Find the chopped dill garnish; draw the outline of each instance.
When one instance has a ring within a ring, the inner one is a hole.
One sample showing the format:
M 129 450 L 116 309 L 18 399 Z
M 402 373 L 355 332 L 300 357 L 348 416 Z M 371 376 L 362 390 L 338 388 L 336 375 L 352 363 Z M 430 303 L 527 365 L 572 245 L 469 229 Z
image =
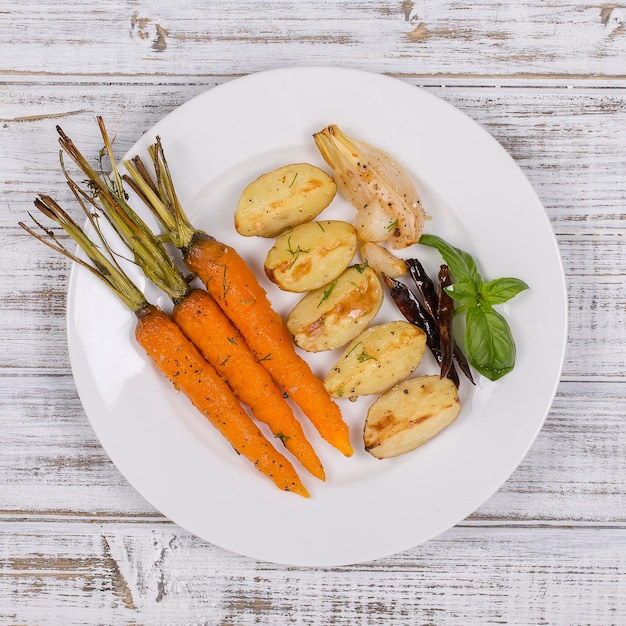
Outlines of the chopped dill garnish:
M 388 232 L 390 232 L 395 229 L 398 223 L 398 219 L 396 219 L 396 220 L 389 224 L 386 228 Z
M 298 259 L 299 255 L 302 253 L 307 253 L 310 251 L 301 248 L 299 244 L 295 250 L 292 249 L 291 242 L 291 234 L 287 241 L 287 251 L 293 256 L 293 260 L 289 266 L 289 269 L 291 269 Z
M 334 280 L 323 293 L 323 295 L 321 299 L 316 308 L 320 308 L 318 307 L 329 298 L 336 285 L 336 280 Z
M 346 357 L 350 355 L 350 354 L 363 342 L 359 341 L 346 353 Z
M 287 444 L 286 443 L 290 438 L 290 436 L 288 436 L 279 431 L 279 432 L 274 435 L 275 437 L 281 440 L 283 444 Z

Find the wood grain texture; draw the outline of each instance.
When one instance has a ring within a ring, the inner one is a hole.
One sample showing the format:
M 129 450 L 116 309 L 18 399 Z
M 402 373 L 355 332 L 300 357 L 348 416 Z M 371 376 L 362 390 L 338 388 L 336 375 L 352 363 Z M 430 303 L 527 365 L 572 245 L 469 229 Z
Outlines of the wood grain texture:
M 559 242 L 568 283 L 570 300 L 570 336 L 564 372 L 566 380 L 625 379 L 623 351 L 614 348 L 626 344 L 626 322 L 621 314 L 626 298 L 623 277 L 626 268 L 624 207 L 626 203 L 626 178 L 623 165 L 626 160 L 626 90 L 569 89 L 541 90 L 526 88 L 433 88 L 428 89 L 461 109 L 482 125 L 512 154 L 539 194 L 548 213 Z M 44 314 L 54 310 L 58 315 L 47 315 L 48 322 L 61 327 L 68 264 L 34 243 L 16 228 L 17 221 L 25 217 L 37 190 L 51 192 L 62 202 L 70 199 L 59 172 L 55 127 L 63 111 L 69 111 L 76 100 L 81 99 L 84 111 L 62 120 L 62 124 L 86 153 L 96 155 L 99 149 L 94 117 L 101 112 L 118 138 L 117 149 L 122 155 L 155 121 L 187 99 L 207 89 L 205 85 L 192 88 L 168 86 L 96 86 L 46 87 L 38 86 L 11 86 L 3 93 L 9 108 L 17 109 L 29 101 L 33 110 L 47 111 L 36 119 L 13 121 L 8 116 L 0 127 L 3 149 L 0 155 L 0 171 L 5 172 L 4 197 L 9 209 L 0 215 L 0 225 L 7 237 L 7 245 L 0 250 L 1 289 L 12 295 L 5 305 L 20 329 L 27 332 L 39 323 L 36 294 L 45 291 Z M 30 341 L 30 334 L 20 333 L 18 343 L 9 345 L 3 356 L 16 365 L 34 357 L 19 344 Z M 41 354 L 42 367 L 60 367 L 55 355 L 63 351 L 63 334 L 51 333 L 50 350 Z M 33 179 L 27 147 L 37 146 L 37 178 Z M 26 307 L 15 296 L 24 292 Z M 17 279 L 25 281 L 21 290 Z
M 626 368 L 626 227 L 626 4 L 577 0 L 502 2 L 445 0 L 438 2 L 385 0 L 289 2 L 247 0 L 240 3 L 150 0 L 72 3 L 60 1 L 10 3 L 0 0 L 0 333 L 0 616 L 1 624 L 325 624 L 564 624 L 620 625 L 626 623 Z M 516 160 L 542 199 L 559 243 L 569 290 L 569 338 L 563 376 L 550 414 L 532 449 L 507 482 L 467 520 L 428 543 L 380 561 L 342 568 L 295 568 L 256 562 L 230 553 L 195 537 L 163 517 L 128 484 L 103 451 L 86 418 L 71 377 L 65 331 L 66 292 L 70 265 L 28 237 L 16 224 L 27 216 L 36 192 L 50 192 L 64 203 L 70 200 L 59 173 L 55 125 L 60 123 L 89 155 L 100 149 L 94 115 L 103 114 L 120 155 L 160 118 L 193 96 L 242 74 L 289 65 L 338 65 L 387 73 L 426 89 L 461 109 L 488 130 Z
M 27 517 L 51 514 L 82 516 L 161 516 L 124 479 L 101 448 L 82 409 L 70 375 L 42 376 L 1 376 L 0 383 L 12 393 L 6 396 L 0 410 L 0 430 L 3 434 L 0 446 L 0 519 L 3 512 Z M 552 410 L 542 431 L 525 459 L 511 477 L 491 499 L 475 512 L 471 519 L 519 522 L 572 522 L 626 523 L 626 474 L 624 470 L 623 452 L 626 448 L 626 430 L 623 419 L 623 388 L 613 383 L 562 383 Z
M 0 560 L 0 597 L 14 597 L 13 605 L 0 608 L 0 618 L 6 623 L 47 623 L 52 605 L 65 624 L 91 623 L 94 616 L 114 624 L 158 623 L 250 626 L 254 624 L 320 624 L 338 626 L 393 624 L 569 624 L 573 615 L 577 624 L 621 624 L 626 618 L 626 610 L 621 600 L 626 558 L 626 533 L 625 529 L 569 528 L 458 527 L 425 545 L 393 557 L 358 566 L 334 568 L 289 568 L 243 559 L 201 541 L 169 524 L 115 520 L 91 524 L 80 521 L 52 520 L 22 523 L 16 535 L 9 524 L 0 521 L 0 553 L 12 555 Z
M 546 3 L 539 0 L 526 0 L 520 3 L 479 1 L 470 3 L 385 0 L 298 2 L 248 0 L 235 3 L 219 0 L 208 3 L 194 0 L 174 4 L 163 1 L 126 1 L 118 3 L 24 2 L 10 8 L 11 19 L 0 22 L 0 52 L 6 74 L 26 74 L 39 77 L 72 75 L 231 76 L 267 69 L 278 65 L 339 65 L 409 76 L 552 76 L 625 78 L 626 74 L 626 7 L 619 3 L 591 3 L 583 0 Z

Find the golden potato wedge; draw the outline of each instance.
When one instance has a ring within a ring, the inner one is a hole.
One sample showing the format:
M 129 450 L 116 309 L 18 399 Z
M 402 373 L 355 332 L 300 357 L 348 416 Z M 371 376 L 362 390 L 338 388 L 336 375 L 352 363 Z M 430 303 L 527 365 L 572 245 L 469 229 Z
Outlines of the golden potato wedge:
M 363 260 L 379 274 L 384 274 L 392 278 L 398 278 L 406 274 L 408 270 L 405 260 L 397 257 L 387 249 L 377 243 L 371 242 L 362 242 L 360 246 L 360 253 Z
M 423 330 L 406 321 L 393 321 L 387 323 L 371 326 L 358 335 L 348 346 L 336 364 L 329 372 L 324 381 L 324 386 L 331 396 L 339 398 L 383 393 L 395 384 L 411 375 L 419 365 L 424 355 L 426 344 L 426 335 Z
M 378 398 L 369 409 L 365 422 L 363 439 L 366 451 L 378 458 L 388 458 L 400 455 L 419 447 L 455 421 L 461 408 L 456 388 L 453 382 L 446 378 L 442 379 L 438 376 L 420 376 L 399 383 Z
M 338 277 L 326 286 L 312 291 L 302 298 L 287 316 L 286 325 L 296 345 L 309 352 L 317 352 L 337 348 L 346 344 L 364 330 L 374 318 L 380 308 L 384 296 L 382 285 L 374 270 L 364 265 L 356 265 L 348 268 Z
M 356 231 L 352 225 L 347 222 L 336 220 L 310 222 L 296 226 L 279 236 L 267 255 L 264 268 L 269 279 L 284 290 L 292 292 L 303 292 L 312 290 L 328 284 L 343 272 L 351 262 L 356 251 L 357 241 Z
M 274 237 L 291 227 L 314 219 L 330 204 L 336 193 L 336 184 L 332 177 L 319 168 L 307 163 L 298 163 L 285 166 L 263 174 L 244 189 L 240 197 L 235 213 L 235 228 L 241 235 L 248 236 Z

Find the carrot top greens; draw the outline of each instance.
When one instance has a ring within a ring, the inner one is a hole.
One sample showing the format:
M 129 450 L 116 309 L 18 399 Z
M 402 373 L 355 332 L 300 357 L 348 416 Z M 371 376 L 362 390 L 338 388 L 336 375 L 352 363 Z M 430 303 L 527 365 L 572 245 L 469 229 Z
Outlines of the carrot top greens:
M 103 214 L 122 240 L 133 253 L 137 264 L 141 267 L 146 276 L 174 300 L 178 301 L 188 293 L 189 286 L 184 276 L 164 247 L 162 241 L 156 236 L 128 203 L 123 185 L 123 179 L 118 170 L 109 137 L 101 117 L 97 117 L 104 144 L 103 154 L 108 156 L 112 170 L 110 177 L 96 170 L 91 166 L 72 141 L 61 129 L 57 127 L 62 147 L 87 177 L 87 184 L 94 193 L 90 194 L 78 187 L 63 168 L 68 183 L 75 193 L 94 207 L 98 214 Z
M 122 177 L 152 211 L 163 227 L 176 247 L 182 250 L 188 249 L 197 232 L 186 215 L 179 201 L 162 147 L 160 137 L 157 137 L 155 143 L 150 146 L 149 150 L 155 174 L 155 181 L 138 155 L 131 160 L 122 161 L 130 175 Z

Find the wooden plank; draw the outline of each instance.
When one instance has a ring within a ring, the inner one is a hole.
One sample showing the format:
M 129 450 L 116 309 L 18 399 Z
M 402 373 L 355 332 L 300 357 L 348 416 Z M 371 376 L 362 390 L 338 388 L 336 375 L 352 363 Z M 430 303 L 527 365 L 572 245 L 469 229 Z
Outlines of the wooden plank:
M 558 234 L 578 235 L 591 227 L 611 231 L 623 229 L 620 213 L 626 192 L 623 168 L 625 147 L 626 90 L 501 88 L 429 87 L 430 91 L 459 108 L 487 129 L 510 153 L 533 183 L 546 207 Z M 116 136 L 116 150 L 122 154 L 159 119 L 185 101 L 209 89 L 211 85 L 79 85 L 7 85 L 3 91 L 3 104 L 0 122 L 4 149 L 0 156 L 5 192 L 9 194 L 11 211 L 0 214 L 0 227 L 18 211 L 18 200 L 30 204 L 35 190 L 59 190 L 64 187 L 59 172 L 55 124 L 61 124 L 87 154 L 96 155 L 99 148 L 97 129 L 93 120 L 96 114 L 103 114 L 112 134 Z M 36 162 L 37 177 L 32 177 Z
M 626 114 L 626 91 L 502 89 L 458 87 L 432 90 L 484 125 L 513 155 L 539 192 L 558 236 L 570 289 L 570 336 L 563 380 L 553 412 L 529 457 L 502 490 L 477 513 L 478 519 L 624 519 L 624 479 L 615 460 L 624 457 L 623 429 L 618 429 L 624 377 L 622 349 L 626 339 L 623 317 L 625 263 L 622 210 L 626 194 L 626 144 L 623 140 Z M 26 236 L 15 224 L 29 211 L 35 191 L 42 189 L 67 200 L 58 165 L 54 126 L 60 119 L 87 153 L 97 154 L 99 147 L 93 116 L 101 111 L 112 123 L 120 153 L 164 114 L 194 94 L 204 90 L 206 85 L 79 86 L 9 86 L 4 92 L 7 116 L 0 126 L 3 142 L 0 165 L 8 210 L 0 212 L 3 245 L 0 249 L 0 330 L 4 337 L 0 378 L 5 438 L 0 463 L 3 510 L 97 511 L 103 514 L 154 514 L 153 510 L 128 486 L 103 453 L 88 426 L 69 377 L 65 332 L 65 295 L 69 264 Z M 83 112 L 65 115 L 79 100 Z M 49 479 L 44 488 L 39 476 L 44 472 Z M 592 468 L 588 468 L 590 449 L 594 452 Z M 50 440 L 48 429 L 60 433 Z
M 225 0 L 214 0 L 210 3 L 127 2 L 106 8 L 64 1 L 35 2 L 31 0 L 6 7 L 0 26 L 0 49 L 5 76 L 20 73 L 43 77 L 75 74 L 105 77 L 112 74 L 140 76 L 231 76 L 283 65 L 341 65 L 408 76 L 568 76 L 574 80 L 583 77 L 626 77 L 626 8 L 620 3 L 591 3 L 581 0 L 547 3 L 537 0 L 510 3 L 479 1 L 463 5 L 453 0 L 432 3 L 421 1 L 372 0 L 307 3 L 305 11 L 300 3 L 252 0 L 240 1 L 235 7 Z
M 600 233 L 591 229 L 580 236 L 562 235 L 558 237 L 568 284 L 570 305 L 569 338 L 563 375 L 566 380 L 624 380 L 623 356 L 621 348 L 626 342 L 626 328 L 622 321 L 626 291 L 623 277 L 626 254 L 626 241 L 618 228 L 614 226 L 609 230 Z M 67 371 L 68 362 L 65 332 L 65 305 L 69 265 L 11 225 L 4 229 L 5 246 L 0 247 L 0 292 L 4 317 L 0 323 L 0 332 L 8 339 L 0 356 L 0 367 L 5 368 L 47 369 Z M 27 203 L 21 215 L 13 214 L 14 223 L 24 218 L 31 205 Z M 603 245 L 593 245 L 595 237 Z M 16 201 L 14 211 L 20 206 Z
M 104 4 L 28 0 L 0 7 L 0 134 L 0 175 L 5 210 L 0 211 L 0 433 L 0 622 L 9 624 L 84 623 L 253 624 L 626 624 L 626 499 L 624 403 L 625 288 L 624 211 L 626 200 L 626 7 L 623 3 L 525 0 L 516 3 L 373 0 L 304 3 L 255 0 L 169 3 L 160 0 Z M 63 202 L 69 199 L 58 170 L 55 124 L 61 123 L 90 155 L 99 150 L 93 115 L 104 114 L 120 154 L 157 120 L 190 97 L 243 73 L 295 64 L 340 65 L 388 73 L 429 89 L 476 119 L 510 152 L 542 198 L 560 245 L 569 288 L 570 335 L 563 379 L 548 419 L 533 448 L 505 485 L 469 519 L 429 543 L 377 562 L 339 568 L 292 568 L 244 559 L 194 537 L 157 513 L 123 478 L 100 447 L 79 402 L 69 368 L 65 335 L 65 301 L 69 264 L 27 237 L 15 224 L 27 214 L 36 191 L 51 192 Z
M 553 412 L 529 457 L 502 490 L 479 511 L 476 519 L 524 519 L 623 520 L 623 471 L 614 463 L 624 452 L 623 430 L 617 429 L 624 373 L 622 347 L 626 338 L 623 316 L 625 263 L 622 209 L 626 196 L 625 145 L 626 92 L 621 90 L 538 90 L 515 87 L 505 89 L 457 87 L 431 90 L 466 112 L 489 130 L 509 150 L 531 180 L 543 200 L 558 236 L 570 289 L 570 335 L 564 378 Z M 0 248 L 0 328 L 5 338 L 0 365 L 0 380 L 6 436 L 0 460 L 3 510 L 37 511 L 96 511 L 103 514 L 154 514 L 153 510 L 128 486 L 103 453 L 88 426 L 69 377 L 65 333 L 65 294 L 69 264 L 27 237 L 15 224 L 29 211 L 36 190 L 51 191 L 61 199 L 69 199 L 59 172 L 54 124 L 62 122 L 88 154 L 97 154 L 99 147 L 93 115 L 104 113 L 116 135 L 120 153 L 164 114 L 207 85 L 105 85 L 13 85 L 4 91 L 7 116 L 0 126 L 3 142 L 0 165 L 8 210 L 0 213 L 3 244 Z M 593 467 L 588 469 L 589 450 L 595 451 Z M 83 111 L 67 115 L 79 101 Z M 59 432 L 52 440 L 47 434 L 49 428 Z M 48 469 L 45 488 L 39 477 Z M 587 483 L 589 470 L 594 482 Z
M 171 524 L 112 521 L 95 524 L 78 521 L 53 520 L 21 523 L 18 528 L 0 520 L 0 617 L 4 623 L 55 623 L 74 624 L 101 623 L 235 624 L 242 626 L 257 624 L 473 624 L 621 624 L 626 620 L 622 589 L 626 570 L 626 530 L 605 528 L 455 528 L 434 540 L 399 555 L 356 566 L 333 568 L 287 568 L 237 557 L 180 531 Z

